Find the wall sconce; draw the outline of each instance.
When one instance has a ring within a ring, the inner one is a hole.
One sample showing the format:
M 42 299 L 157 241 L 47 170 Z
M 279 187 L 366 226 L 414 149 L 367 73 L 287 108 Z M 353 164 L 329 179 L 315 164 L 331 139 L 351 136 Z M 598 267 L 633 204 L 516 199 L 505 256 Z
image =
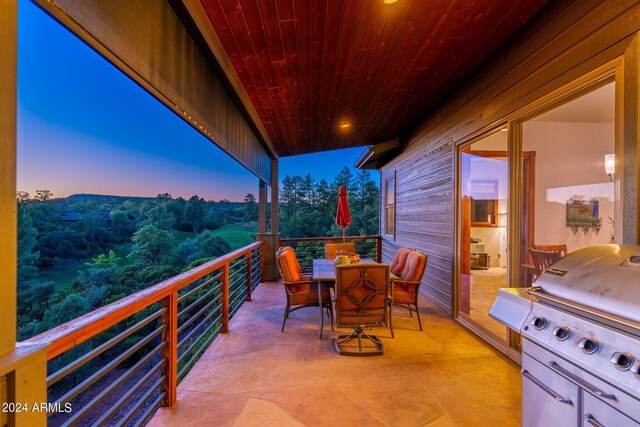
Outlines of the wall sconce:
M 608 174 L 611 182 L 614 182 L 613 176 L 615 172 L 615 154 L 607 154 L 604 161 L 606 174 Z

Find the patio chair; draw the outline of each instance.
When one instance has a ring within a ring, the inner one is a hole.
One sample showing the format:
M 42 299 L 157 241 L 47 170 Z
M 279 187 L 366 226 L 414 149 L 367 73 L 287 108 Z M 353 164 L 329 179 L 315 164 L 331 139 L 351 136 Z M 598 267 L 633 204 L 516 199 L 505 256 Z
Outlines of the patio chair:
M 565 255 L 566 255 L 567 251 L 566 245 L 539 245 L 534 248 L 530 248 L 529 250 L 532 256 L 535 277 L 537 278 L 545 269 Z
M 367 334 L 365 330 L 376 326 L 387 325 L 389 320 L 387 307 L 389 300 L 389 268 L 387 264 L 368 263 L 364 264 L 349 264 L 336 266 L 336 311 L 335 315 L 337 327 L 354 327 L 353 333 L 346 335 L 339 335 L 334 341 L 334 348 L 339 355 L 359 356 L 373 356 L 383 354 L 383 342 L 376 336 Z
M 559 252 L 561 256 L 565 256 L 567 253 L 567 246 L 564 244 L 554 244 L 552 245 L 533 245 L 533 248 L 540 251 L 548 251 Z
M 410 248 L 401 247 L 396 253 L 390 267 L 390 271 L 395 275 L 400 276 L 405 266 L 406 262 L 407 256 L 411 250 Z
M 392 315 L 392 306 L 405 306 L 409 311 L 412 318 L 414 310 L 417 315 L 420 331 L 422 331 L 422 327 L 418 305 L 419 288 L 426 268 L 428 257 L 424 254 L 417 251 L 410 251 L 407 255 L 405 265 L 399 278 L 392 280 L 391 285 L 390 317 Z M 391 328 L 392 336 L 394 336 L 393 325 Z
M 290 313 L 296 310 L 306 307 L 322 307 L 327 309 L 331 322 L 333 331 L 333 311 L 329 288 L 327 285 L 313 281 L 311 276 L 300 274 L 299 270 L 300 266 L 297 260 L 295 253 L 292 248 L 280 248 L 276 254 L 279 273 L 286 293 L 286 303 L 281 331 L 284 332 L 286 321 Z M 321 286 L 321 292 L 322 304 L 319 303 L 318 294 L 318 286 Z M 321 329 L 322 331 L 324 315 L 321 318 Z
M 351 242 L 346 243 L 329 243 L 325 244 L 325 259 L 335 259 L 337 251 L 341 250 L 344 251 L 351 252 L 355 253 L 355 243 Z

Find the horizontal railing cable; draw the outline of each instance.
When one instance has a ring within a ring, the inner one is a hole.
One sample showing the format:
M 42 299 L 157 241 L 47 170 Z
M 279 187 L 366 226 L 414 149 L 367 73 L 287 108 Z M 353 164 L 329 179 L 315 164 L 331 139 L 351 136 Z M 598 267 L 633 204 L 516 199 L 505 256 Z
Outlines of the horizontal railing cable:
M 181 379 L 186 374 L 199 358 L 202 354 L 194 353 L 188 361 L 184 362 L 184 366 L 178 371 L 178 378 Z M 214 329 L 210 330 L 211 335 L 205 339 L 202 343 L 202 347 L 208 347 L 215 338 L 219 333 L 221 329 L 222 325 L 217 325 Z M 183 356 L 187 355 L 190 354 L 191 350 L 199 343 L 196 341 L 190 345 L 188 349 L 184 352 Z M 217 324 L 214 321 L 213 324 Z M 182 360 L 185 358 L 183 357 Z
M 167 312 L 166 308 L 161 308 L 156 312 L 117 335 L 88 353 L 65 366 L 57 371 L 53 374 L 47 377 L 47 385 L 50 386 L 54 384 L 63 377 L 87 363 L 130 336 L 162 315 Z
M 179 312 L 178 313 L 178 318 L 181 318 L 185 314 L 190 312 L 193 308 L 197 306 L 205 300 L 209 298 L 213 294 L 218 290 L 214 288 L 208 291 Z
M 162 384 L 166 380 L 166 376 L 163 375 L 150 387 L 131 409 L 127 412 L 123 418 L 119 421 L 121 425 L 127 425 L 136 414 L 139 410 L 148 400 L 152 398 L 153 394 L 158 392 L 158 390 Z M 165 397 L 161 393 L 161 397 Z
M 78 385 L 70 390 L 55 401 L 55 404 L 62 406 L 70 401 L 80 393 L 85 390 L 109 372 L 116 366 L 140 349 L 154 338 L 161 334 L 166 329 L 166 325 L 163 324 L 151 333 L 121 354 Z
M 152 378 L 156 374 L 160 373 L 163 366 L 167 363 L 167 359 L 162 359 L 141 378 L 137 381 L 135 385 L 133 386 L 107 411 L 93 425 L 101 426 L 104 425 L 111 420 L 119 409 L 127 402 L 131 401 L 132 396 L 138 392 L 140 388 Z
M 112 382 L 89 402 L 80 409 L 81 410 L 74 411 L 73 415 L 67 422 L 68 425 L 74 425 L 80 421 L 85 416 L 89 413 L 98 405 L 116 390 L 123 385 L 123 383 L 129 379 L 135 374 L 155 356 L 161 355 L 161 352 L 167 344 L 164 340 L 118 378 Z
M 188 333 L 178 341 L 178 349 L 181 349 L 183 345 L 191 339 L 195 333 L 199 331 L 213 316 L 214 314 L 219 313 L 215 310 L 210 313 L 203 319 Z M 185 354 L 189 352 L 190 348 L 187 348 L 182 355 L 178 355 L 178 363 L 180 363 Z M 219 320 L 223 316 L 220 313 L 214 322 L 211 322 L 211 325 L 215 325 Z M 198 338 L 204 336 L 211 327 L 201 334 Z M 192 341 L 197 343 L 197 340 Z
M 222 275 L 220 272 L 213 277 L 200 284 L 182 295 L 181 294 L 178 298 L 178 303 L 179 303 L 191 296 L 193 294 L 197 292 L 201 289 L 209 285 L 217 280 L 221 279 Z
M 178 334 L 180 334 L 190 325 L 202 315 L 209 309 L 217 302 L 219 302 L 223 295 L 218 295 L 213 298 L 204 306 L 200 310 L 194 314 L 186 321 L 181 324 L 178 328 Z

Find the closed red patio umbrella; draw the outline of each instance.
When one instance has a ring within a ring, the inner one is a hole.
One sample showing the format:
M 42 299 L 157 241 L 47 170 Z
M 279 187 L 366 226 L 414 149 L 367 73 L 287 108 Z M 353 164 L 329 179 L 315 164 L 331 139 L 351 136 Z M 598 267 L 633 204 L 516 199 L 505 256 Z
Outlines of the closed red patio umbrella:
M 349 205 L 348 205 L 346 188 L 344 186 L 340 186 L 338 194 L 338 201 L 336 217 L 335 223 L 343 230 L 343 241 L 345 241 L 345 230 L 349 225 L 352 221 L 350 213 Z

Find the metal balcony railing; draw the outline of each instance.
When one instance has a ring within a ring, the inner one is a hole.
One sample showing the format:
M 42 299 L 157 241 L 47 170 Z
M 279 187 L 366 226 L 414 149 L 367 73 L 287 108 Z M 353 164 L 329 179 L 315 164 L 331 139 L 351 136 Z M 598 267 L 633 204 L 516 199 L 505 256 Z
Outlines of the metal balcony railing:
M 229 321 L 244 301 L 251 299 L 251 292 L 260 282 L 263 268 L 262 242 L 256 242 L 80 317 L 26 341 L 32 343 L 49 343 L 47 387 L 50 413 L 48 419 L 48 425 L 144 425 L 160 406 L 171 406 L 176 402 L 177 386 L 219 333 L 228 331 Z
M 293 247 L 303 270 L 309 272 L 312 268 L 312 260 L 315 258 L 324 258 L 324 245 L 327 243 L 338 243 L 343 242 L 343 237 L 322 237 L 320 238 L 281 238 L 280 241 L 281 246 L 289 246 Z M 355 243 L 356 253 L 363 258 L 368 258 L 380 263 L 381 257 L 381 236 L 347 236 L 344 241 Z

